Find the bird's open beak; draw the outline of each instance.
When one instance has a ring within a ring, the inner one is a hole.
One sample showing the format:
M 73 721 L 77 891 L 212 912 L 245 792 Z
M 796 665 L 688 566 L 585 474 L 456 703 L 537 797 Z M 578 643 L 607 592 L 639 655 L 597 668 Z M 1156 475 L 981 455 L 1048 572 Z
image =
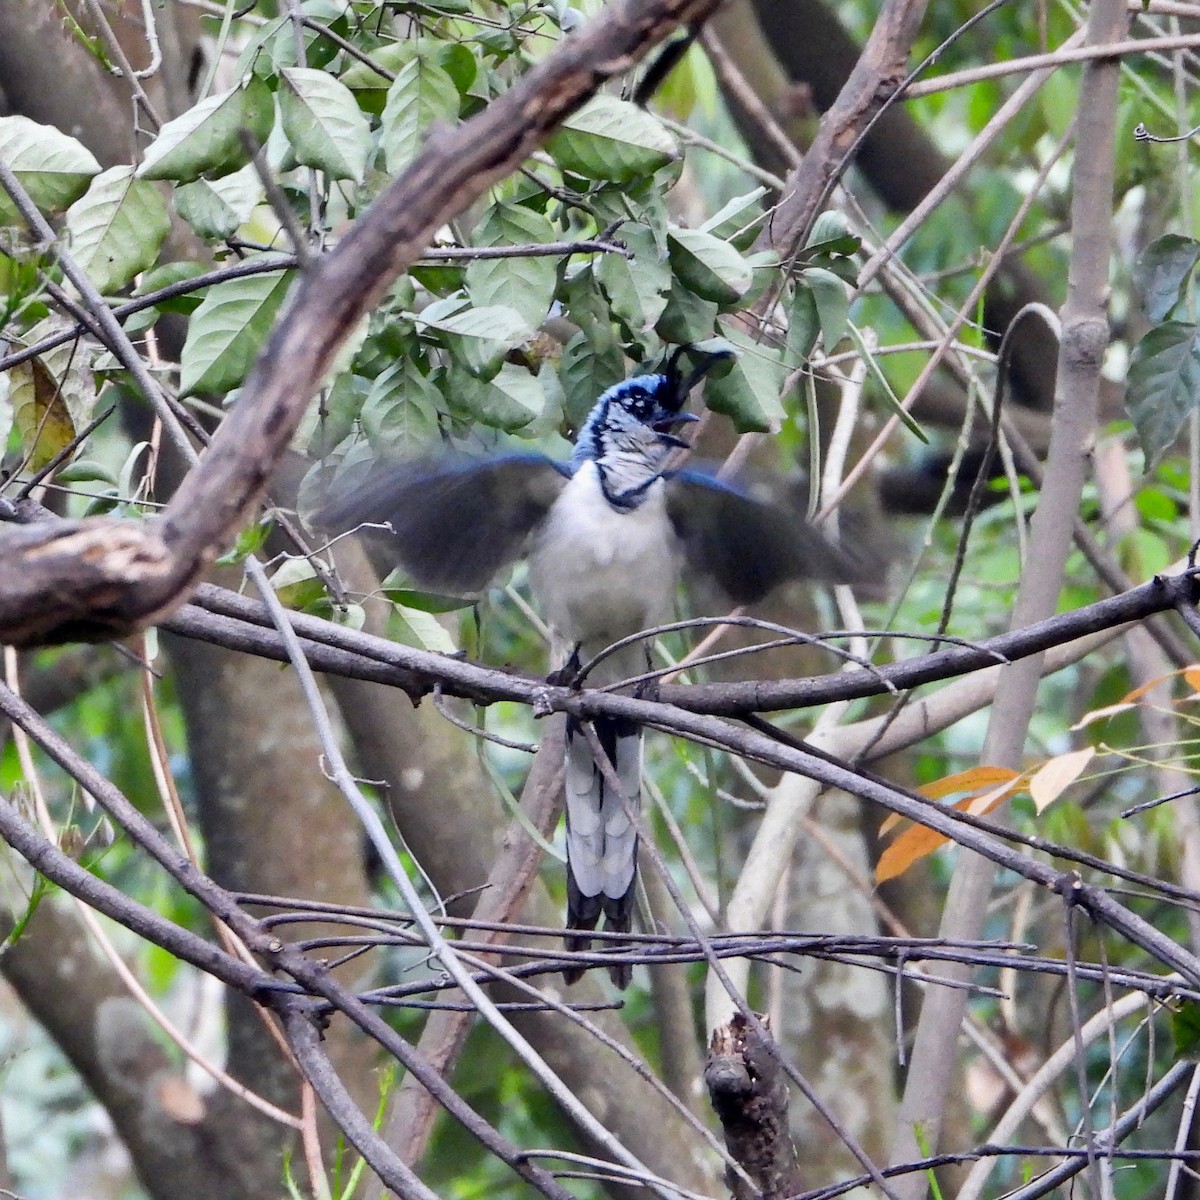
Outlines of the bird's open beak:
M 673 427 L 680 424 L 694 422 L 699 419 L 697 415 L 692 413 L 683 411 L 675 412 L 665 411 L 651 422 L 651 426 L 658 435 L 658 440 L 665 444 L 686 449 L 690 443 L 670 432 Z

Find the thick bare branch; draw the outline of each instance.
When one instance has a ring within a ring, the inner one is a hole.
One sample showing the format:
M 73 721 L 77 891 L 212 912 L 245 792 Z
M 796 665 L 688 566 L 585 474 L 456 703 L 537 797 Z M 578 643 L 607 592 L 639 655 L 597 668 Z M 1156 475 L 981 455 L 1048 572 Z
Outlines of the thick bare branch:
M 720 1120 L 730 1152 L 755 1183 L 756 1190 L 749 1189 L 741 1178 L 729 1171 L 726 1179 L 735 1200 L 751 1200 L 756 1196 L 771 1200 L 794 1194 L 802 1187 L 796 1151 L 790 1137 L 788 1117 L 789 1098 L 786 1082 L 775 1058 L 766 1049 L 758 1033 L 737 1013 L 728 1024 L 713 1031 L 704 1077 L 711 1103 Z

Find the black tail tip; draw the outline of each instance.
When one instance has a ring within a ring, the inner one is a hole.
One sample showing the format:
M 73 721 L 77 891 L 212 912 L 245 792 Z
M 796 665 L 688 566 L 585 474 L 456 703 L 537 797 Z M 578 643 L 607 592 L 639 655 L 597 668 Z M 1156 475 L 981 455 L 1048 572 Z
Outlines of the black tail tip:
M 593 940 L 585 935 L 596 928 L 601 914 L 601 898 L 587 898 L 582 906 L 569 905 L 567 925 L 569 931 L 582 930 L 583 934 L 568 932 L 563 939 L 564 949 L 570 953 L 586 952 L 592 950 Z M 614 907 L 620 903 L 604 897 L 605 930 L 620 933 L 630 933 L 632 913 L 628 906 L 614 915 Z M 606 965 L 610 978 L 619 991 L 627 989 L 632 979 L 633 963 L 618 962 Z M 563 967 L 562 972 L 565 983 L 570 986 L 580 980 L 592 964 Z

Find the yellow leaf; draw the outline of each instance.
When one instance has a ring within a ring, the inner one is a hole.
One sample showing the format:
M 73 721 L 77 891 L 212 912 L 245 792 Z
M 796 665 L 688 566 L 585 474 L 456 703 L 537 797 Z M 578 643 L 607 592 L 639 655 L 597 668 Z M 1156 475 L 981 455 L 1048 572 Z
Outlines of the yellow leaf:
M 1029 784 L 1029 790 L 1039 814 L 1058 798 L 1066 788 L 1076 781 L 1096 753 L 1093 747 L 1087 748 L 1057 756 L 1049 760 L 1034 772 Z
M 1200 693 L 1200 665 L 1194 665 L 1184 669 L 1183 673 L 1185 680 L 1194 693 Z
M 19 434 L 28 469 L 35 471 L 44 466 L 69 444 L 76 434 L 75 426 L 62 394 L 59 382 L 39 357 L 34 357 L 10 369 L 10 391 L 14 424 Z

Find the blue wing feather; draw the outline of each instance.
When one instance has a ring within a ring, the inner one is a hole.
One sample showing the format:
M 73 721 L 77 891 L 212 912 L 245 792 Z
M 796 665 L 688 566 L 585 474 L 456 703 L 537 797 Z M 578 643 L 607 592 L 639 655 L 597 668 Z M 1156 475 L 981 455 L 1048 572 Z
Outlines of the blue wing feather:
M 329 530 L 348 531 L 371 522 L 391 526 L 370 534 L 422 586 L 453 593 L 480 591 L 500 569 L 523 555 L 530 532 L 546 514 L 569 476 L 569 468 L 541 455 L 513 453 L 478 459 L 451 456 L 374 464 L 362 481 L 352 485 L 318 512 L 317 524 Z
M 737 485 L 695 467 L 671 474 L 668 484 L 668 512 L 677 536 L 681 539 L 690 571 L 712 578 L 730 598 L 739 603 L 755 603 L 785 581 L 801 578 L 838 582 L 861 582 L 865 574 L 862 564 L 811 526 L 798 512 L 776 503 L 759 500 Z

